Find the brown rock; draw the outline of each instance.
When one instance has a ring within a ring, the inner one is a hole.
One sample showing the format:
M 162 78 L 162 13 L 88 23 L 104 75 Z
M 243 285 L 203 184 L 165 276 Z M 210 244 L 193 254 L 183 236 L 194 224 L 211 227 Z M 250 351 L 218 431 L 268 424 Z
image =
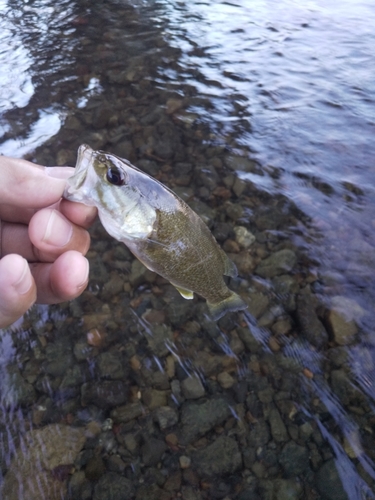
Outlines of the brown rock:
M 67 496 L 67 480 L 70 471 L 73 467 L 73 463 L 84 444 L 86 439 L 84 429 L 58 424 L 51 424 L 40 429 L 29 431 L 23 437 L 21 447 L 17 449 L 4 480 L 1 492 L 3 498 L 10 500 L 20 500 L 19 492 L 22 491 L 22 498 L 30 500 L 40 500 L 42 490 L 44 498 L 51 500 L 60 500 Z
M 356 324 L 353 319 L 348 320 L 339 312 L 335 310 L 330 310 L 326 315 L 327 328 L 328 328 L 336 343 L 341 346 L 348 345 L 352 343 L 358 331 Z

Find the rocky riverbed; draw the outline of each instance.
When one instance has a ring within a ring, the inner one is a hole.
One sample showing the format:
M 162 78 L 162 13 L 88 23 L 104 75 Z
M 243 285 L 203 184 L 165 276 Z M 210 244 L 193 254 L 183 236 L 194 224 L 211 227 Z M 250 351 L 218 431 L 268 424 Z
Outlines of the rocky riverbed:
M 63 124 L 58 133 L 24 156 L 42 165 L 75 165 L 77 148 L 82 143 L 123 156 L 170 187 L 200 215 L 239 270 L 239 276 L 228 283 L 249 304 L 247 312 L 227 315 L 216 323 L 209 319 L 204 300 L 185 301 L 169 283 L 136 261 L 125 246 L 108 237 L 98 221 L 91 230 L 92 244 L 88 255 L 91 267 L 89 287 L 79 299 L 58 306 L 36 307 L 18 325 L 0 334 L 0 437 L 1 489 L 4 499 L 141 500 L 249 500 L 354 500 L 375 498 L 373 381 L 374 371 L 373 311 L 348 291 L 348 283 L 363 284 L 361 268 L 347 265 L 347 281 L 319 255 L 325 221 L 316 222 L 282 191 L 263 188 L 280 180 L 282 170 L 260 163 L 244 138 L 253 130 L 246 95 L 226 91 L 220 81 L 208 81 L 194 64 L 184 68 L 182 53 L 165 33 L 167 20 L 147 11 L 143 18 L 136 7 L 114 2 L 101 9 L 83 4 L 66 13 L 63 1 L 50 12 L 49 60 L 39 57 L 35 45 L 28 43 L 37 60 L 34 78 L 35 93 L 25 111 L 14 108 L 7 112 L 3 144 L 8 147 L 15 138 L 30 136 L 42 108 L 58 114 Z M 355 247 L 360 262 L 373 263 L 372 239 L 354 241 L 351 232 L 339 231 L 332 255 L 345 259 Z M 353 204 L 363 193 L 349 182 L 345 189 Z M 190 60 L 204 56 L 204 48 L 190 47 Z M 330 187 L 317 181 L 319 192 L 328 192 Z M 225 108 L 225 120 L 216 117 Z M 62 58 L 53 47 L 61 46 Z M 205 84 L 212 94 L 201 91 Z

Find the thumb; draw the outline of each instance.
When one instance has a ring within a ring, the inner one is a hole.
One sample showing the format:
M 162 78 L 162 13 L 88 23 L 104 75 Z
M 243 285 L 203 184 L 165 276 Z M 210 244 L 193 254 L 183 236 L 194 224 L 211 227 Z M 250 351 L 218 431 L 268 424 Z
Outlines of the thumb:
M 19 255 L 15 254 L 10 254 L 0 259 L 0 328 L 7 327 L 24 314 L 34 303 L 36 299 L 36 286 L 28 265 L 27 261 Z

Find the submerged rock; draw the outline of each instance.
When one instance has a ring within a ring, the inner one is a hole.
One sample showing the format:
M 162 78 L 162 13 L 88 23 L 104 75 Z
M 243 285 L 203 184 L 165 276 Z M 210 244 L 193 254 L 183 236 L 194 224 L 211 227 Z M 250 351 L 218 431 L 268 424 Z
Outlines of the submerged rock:
M 66 498 L 68 477 L 77 456 L 86 441 L 84 428 L 75 428 L 60 424 L 52 424 L 39 429 L 30 431 L 23 435 L 22 444 L 17 450 L 12 460 L 0 491 L 2 498 L 10 500 L 19 500 L 21 497 L 28 500 L 40 500 L 41 496 L 50 500 L 60 500 Z
M 285 474 L 289 477 L 297 476 L 305 472 L 309 465 L 309 453 L 308 449 L 297 444 L 293 440 L 285 445 L 279 457 L 279 463 L 284 468 Z
M 223 398 L 214 398 L 201 403 L 189 402 L 183 405 L 181 413 L 181 421 L 182 425 L 181 438 L 181 443 L 188 443 L 203 435 L 214 427 L 223 423 L 231 414 L 230 408 L 228 402 Z
M 193 454 L 192 462 L 194 466 L 200 474 L 209 476 L 216 475 L 221 475 L 235 472 L 242 464 L 242 458 L 237 441 L 232 438 L 225 436 L 221 436 L 205 448 L 194 453 Z
M 265 278 L 270 278 L 290 272 L 296 264 L 297 260 L 296 253 L 289 249 L 284 249 L 279 251 L 278 251 L 262 261 L 255 270 L 256 274 L 257 274 Z
M 316 485 L 320 493 L 325 500 L 350 500 L 347 494 L 344 489 L 335 464 L 335 462 L 333 459 L 324 463 L 319 470 L 316 475 Z
M 328 335 L 322 323 L 318 317 L 316 311 L 316 302 L 315 298 L 308 288 L 297 296 L 297 309 L 296 311 L 297 319 L 303 335 L 311 344 L 317 347 L 321 347 L 328 342 Z
M 325 319 L 326 319 L 327 326 L 335 341 L 339 345 L 343 346 L 351 344 L 355 339 L 356 334 L 358 333 L 358 329 L 356 323 L 352 320 L 347 320 L 342 313 L 333 309 L 327 312 Z
M 187 399 L 197 399 L 205 395 L 205 390 L 201 380 L 199 376 L 194 374 L 184 379 L 181 383 L 181 388 L 183 396 Z
M 108 472 L 100 479 L 95 487 L 94 492 L 93 500 L 131 500 L 134 494 L 134 490 L 132 482 L 128 479 L 123 476 L 114 472 Z

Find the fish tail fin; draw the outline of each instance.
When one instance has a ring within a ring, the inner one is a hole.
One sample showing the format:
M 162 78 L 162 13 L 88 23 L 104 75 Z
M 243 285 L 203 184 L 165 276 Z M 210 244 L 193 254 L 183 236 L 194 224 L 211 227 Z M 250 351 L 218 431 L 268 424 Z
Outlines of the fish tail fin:
M 209 309 L 212 319 L 216 321 L 223 317 L 226 313 L 236 311 L 247 309 L 247 305 L 239 295 L 232 291 L 229 296 L 223 300 L 219 302 L 213 303 L 207 301 L 207 305 Z

